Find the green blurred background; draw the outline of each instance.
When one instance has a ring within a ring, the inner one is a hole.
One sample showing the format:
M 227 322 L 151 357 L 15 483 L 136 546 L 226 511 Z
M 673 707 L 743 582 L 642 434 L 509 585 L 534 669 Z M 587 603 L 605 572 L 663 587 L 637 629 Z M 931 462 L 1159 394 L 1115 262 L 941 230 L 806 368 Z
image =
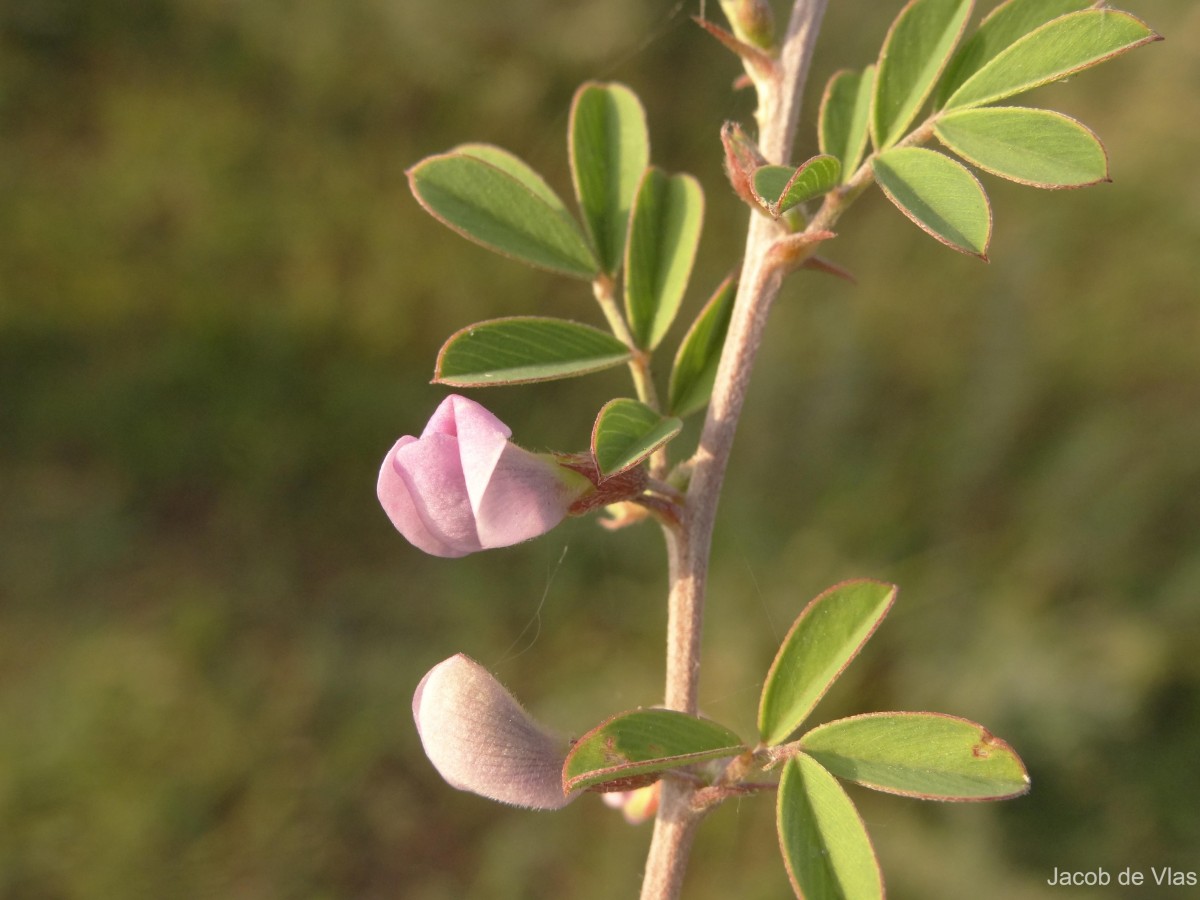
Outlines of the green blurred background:
M 377 465 L 396 436 L 418 430 L 445 392 L 427 384 L 439 342 L 459 326 L 494 315 L 542 312 L 599 321 L 586 287 L 491 256 L 426 218 L 406 190 L 405 166 L 464 140 L 487 140 L 518 152 L 566 193 L 565 116 L 573 89 L 586 78 L 622 79 L 645 99 L 658 164 L 697 173 L 708 189 L 708 217 L 690 308 L 735 264 L 747 215 L 721 178 L 717 131 L 724 118 L 750 119 L 751 97 L 729 91 L 737 64 L 687 20 L 696 4 L 635 0 L 459 0 L 5 0 L 0 14 L 0 898 L 606 898 L 635 896 L 649 827 L 631 828 L 592 798 L 554 814 L 508 810 L 446 787 L 422 756 L 410 718 L 410 693 L 427 667 L 459 650 L 480 659 L 548 723 L 577 735 L 607 714 L 661 698 L 664 576 L 660 537 L 648 526 L 611 534 L 579 519 L 532 543 L 455 562 L 423 557 L 394 533 L 373 498 Z M 716 538 L 701 702 L 706 712 L 750 735 L 760 681 L 784 630 L 810 596 L 843 577 L 896 580 L 902 596 L 889 621 L 819 709 L 820 719 L 872 709 L 935 709 L 979 720 L 1018 747 L 1032 771 L 1033 794 L 1006 804 L 936 805 L 856 791 L 895 898 L 1050 898 L 1053 869 L 1200 869 L 1200 264 L 1200 8 L 1191 0 L 1139 0 L 1131 6 L 1169 39 L 1031 98 L 1087 121 L 1108 143 L 1114 184 L 1050 194 L 986 179 L 997 220 L 990 266 L 952 253 L 921 234 L 873 192 L 846 217 L 828 254 L 857 274 L 857 286 L 810 274 L 793 279 L 777 307 L 739 435 Z M 687 897 L 789 897 L 765 797 L 725 805 L 703 828 Z M 481 395 L 530 448 L 582 449 L 598 404 L 629 389 L 621 372 Z M 798 153 L 812 153 L 816 95 L 833 69 L 870 62 L 899 3 L 842 2 L 828 12 Z M 1076 898 L 1185 896 L 1187 889 L 1111 887 Z

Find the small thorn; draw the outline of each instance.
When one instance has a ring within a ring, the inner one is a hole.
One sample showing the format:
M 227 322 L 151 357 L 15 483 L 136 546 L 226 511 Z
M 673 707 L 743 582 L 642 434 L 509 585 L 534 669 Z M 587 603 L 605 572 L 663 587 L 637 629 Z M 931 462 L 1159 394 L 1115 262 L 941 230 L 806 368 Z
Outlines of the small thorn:
M 801 267 L 837 277 L 857 286 L 858 282 L 854 275 L 848 270 L 820 256 L 812 256 L 805 260 Z
M 773 263 L 785 271 L 790 271 L 803 266 L 809 258 L 811 248 L 817 244 L 837 236 L 834 232 L 826 230 L 811 232 L 802 232 L 787 235 L 775 241 L 768 252 Z

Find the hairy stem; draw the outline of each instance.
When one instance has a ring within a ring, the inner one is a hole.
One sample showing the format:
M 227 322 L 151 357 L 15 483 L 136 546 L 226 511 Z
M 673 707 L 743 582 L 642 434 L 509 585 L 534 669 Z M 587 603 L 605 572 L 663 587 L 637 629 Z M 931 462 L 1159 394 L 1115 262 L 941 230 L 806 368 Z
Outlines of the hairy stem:
M 705 588 L 718 500 L 752 368 L 762 338 L 767 314 L 780 288 L 785 271 L 769 251 L 782 233 L 777 223 L 752 212 L 737 296 L 698 450 L 692 461 L 692 474 L 680 529 L 667 531 L 670 580 L 665 699 L 666 707 L 692 713 L 697 710 Z M 770 162 L 788 163 L 811 55 L 827 0 L 795 0 L 774 77 L 759 83 L 759 147 Z M 694 788 L 680 781 L 664 780 L 641 895 L 642 900 L 673 900 L 679 896 L 696 827 L 703 815 L 692 806 Z
M 628 346 L 632 355 L 628 365 L 639 400 L 655 409 L 659 409 L 659 402 L 650 371 L 649 355 L 639 348 L 623 317 L 615 292 L 615 285 L 610 277 L 602 275 L 593 282 L 593 293 L 610 328 L 616 337 Z M 665 456 L 660 460 L 659 471 L 665 466 Z

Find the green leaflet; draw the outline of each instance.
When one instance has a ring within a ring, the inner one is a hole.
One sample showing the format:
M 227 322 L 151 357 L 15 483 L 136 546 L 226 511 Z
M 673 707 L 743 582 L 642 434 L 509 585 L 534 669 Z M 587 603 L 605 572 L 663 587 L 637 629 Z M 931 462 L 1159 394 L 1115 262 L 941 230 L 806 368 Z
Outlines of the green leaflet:
M 924 712 L 886 712 L 855 716 L 824 724 L 802 736 L 800 747 L 835 775 L 881 791 L 926 799 L 951 800 L 996 800 L 1021 795 L 1029 790 L 1029 779 L 1023 764 L 1011 747 L 974 722 L 944 714 Z
M 1066 13 L 1077 11 L 1092 5 L 1092 0 L 1008 0 L 991 11 L 976 30 L 959 48 L 950 61 L 935 91 L 934 108 L 943 108 L 947 97 L 982 66 L 1017 40 L 1043 24 Z
M 718 287 L 687 331 L 676 354 L 669 381 L 667 408 L 672 415 L 683 417 L 704 408 L 709 402 L 736 295 L 737 283 L 735 276 L 729 276 Z
M 875 581 L 855 580 L 834 586 L 813 599 L 803 610 L 782 642 L 764 683 L 759 710 L 759 729 L 763 742 L 773 746 L 785 742 L 800 726 L 832 684 L 858 652 L 890 609 L 896 595 L 896 586 Z
M 638 347 L 651 350 L 659 344 L 677 313 L 687 286 L 699 241 L 704 209 L 703 193 L 699 184 L 692 176 L 684 174 L 669 175 L 652 166 L 645 173 L 637 194 L 626 252 L 625 281 L 625 306 L 629 325 Z
M 818 135 L 820 152 L 834 157 L 841 162 L 841 179 L 843 183 L 851 177 L 857 168 L 868 143 L 871 100 L 874 89 L 875 66 L 870 64 L 862 73 L 843 69 L 832 76 L 825 89 L 820 106 Z
M 777 807 L 777 831 L 786 868 L 796 896 L 802 900 L 884 900 L 882 874 L 863 821 L 848 795 L 834 777 L 812 758 L 800 753 L 785 763 L 778 786 Z
M 485 145 L 468 145 L 461 149 L 425 159 L 407 171 L 412 192 L 424 208 L 439 221 L 478 244 L 531 265 L 589 280 L 596 275 L 599 266 L 582 232 L 558 198 L 532 169 L 508 152 Z
M 477 323 L 452 335 L 441 348 L 435 368 L 434 382 L 454 386 L 473 387 L 543 381 L 582 375 L 621 364 L 630 358 L 630 350 L 612 335 L 590 326 L 566 320 L 542 317 L 509 317 Z
M 608 275 L 615 275 L 622 263 L 634 196 L 649 161 L 650 148 L 644 110 L 636 95 L 624 85 L 588 82 L 577 91 L 571 108 L 569 134 L 571 168 L 577 199 L 602 268 Z
M 824 194 L 839 184 L 841 169 L 840 163 L 836 157 L 829 155 L 818 155 L 807 160 L 794 170 L 790 167 L 770 165 L 760 167 L 753 172 L 752 181 L 755 196 L 761 206 L 774 218 L 779 218 L 784 212 L 805 201 Z
M 986 195 L 978 181 L 965 167 L 941 153 L 923 147 L 892 148 L 874 158 L 873 167 L 875 178 L 889 200 L 916 224 L 932 236 L 955 249 L 985 259 L 991 232 L 991 209 Z
M 976 167 L 1013 181 L 1041 188 L 1074 188 L 1093 184 L 1108 179 L 1108 161 L 1103 145 L 1090 129 L 1068 116 L 1047 110 L 1015 107 L 984 107 L 952 111 L 940 116 L 935 125 L 935 134 L 946 147 Z
M 603 786 L 608 790 L 623 789 L 652 782 L 663 771 L 713 759 L 735 756 L 745 751 L 745 745 L 734 732 L 710 720 L 666 709 L 640 709 L 613 716 L 575 742 L 564 764 L 563 775 L 564 791 Z
M 567 219 L 571 218 L 566 206 L 540 174 L 518 157 L 500 147 L 484 143 L 466 143 L 457 146 L 450 151 L 451 154 L 469 156 L 494 166 L 517 180 L 532 193 L 540 199 L 558 215 Z
M 635 466 L 677 435 L 683 424 L 677 417 L 665 417 L 640 401 L 627 398 L 620 398 L 608 402 L 602 408 L 594 424 L 591 441 L 592 454 L 601 476 L 606 478 Z
M 960 85 L 945 101 L 946 110 L 989 104 L 1084 70 L 1143 44 L 1161 39 L 1140 20 L 1130 14 L 1118 10 L 1093 8 L 1065 15 L 1047 22 L 1025 35 L 990 59 Z
M 871 136 L 877 150 L 885 150 L 903 137 L 928 97 L 965 28 L 972 6 L 971 0 L 910 0 L 893 23 L 882 47 L 877 67 L 871 113 Z

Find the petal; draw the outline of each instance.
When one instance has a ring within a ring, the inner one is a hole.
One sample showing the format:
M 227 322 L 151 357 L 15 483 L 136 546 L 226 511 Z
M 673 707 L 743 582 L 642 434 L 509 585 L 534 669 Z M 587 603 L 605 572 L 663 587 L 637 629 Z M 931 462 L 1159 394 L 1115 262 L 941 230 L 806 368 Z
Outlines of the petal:
M 442 557 L 459 557 L 481 549 L 475 528 L 474 519 L 458 464 L 458 451 L 456 438 L 438 434 L 418 440 L 410 436 L 402 437 L 387 455 L 381 468 L 377 488 L 378 499 L 397 530 L 416 547 L 430 554 Z
M 439 405 L 427 423 L 421 437 L 433 434 L 444 434 L 458 437 L 458 423 L 459 417 L 476 422 L 479 428 L 490 429 L 501 433 L 505 439 L 511 437 L 511 429 L 483 406 L 475 401 L 457 394 L 449 394 Z
M 503 450 L 482 496 L 473 502 L 476 516 L 475 525 L 481 545 L 486 548 L 507 546 L 541 535 L 558 525 L 566 516 L 571 504 L 592 485 L 584 478 L 559 466 L 549 459 L 529 452 L 509 443 Z
M 512 431 L 482 405 L 458 395 L 451 395 L 454 427 L 458 442 L 459 460 L 472 508 L 478 513 L 485 492 L 488 488 L 496 466 L 508 443 Z
M 563 793 L 562 770 L 568 743 L 545 730 L 523 710 L 509 692 L 483 666 L 464 654 L 457 654 L 432 668 L 419 683 L 413 698 L 413 716 L 427 757 L 450 786 L 502 802 L 529 808 L 557 810 L 579 795 Z

